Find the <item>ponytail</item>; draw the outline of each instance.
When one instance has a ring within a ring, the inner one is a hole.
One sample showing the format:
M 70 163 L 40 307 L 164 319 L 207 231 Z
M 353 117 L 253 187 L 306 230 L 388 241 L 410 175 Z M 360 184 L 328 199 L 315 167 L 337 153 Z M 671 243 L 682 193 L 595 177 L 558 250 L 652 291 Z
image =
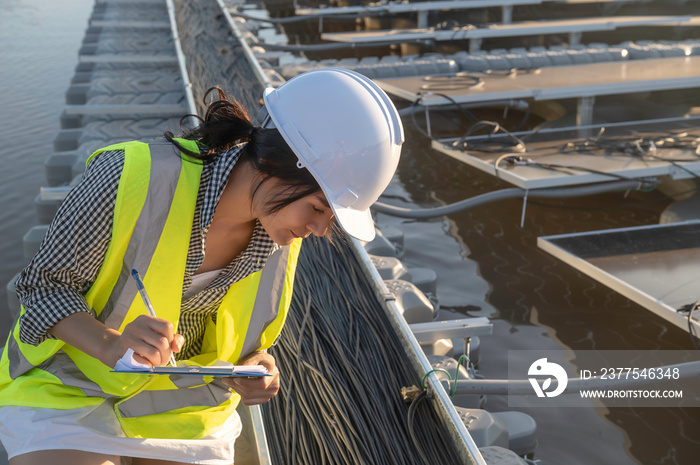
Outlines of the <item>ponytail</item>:
M 240 153 L 240 161 L 250 163 L 262 176 L 253 193 L 253 197 L 262 184 L 272 178 L 280 179 L 281 185 L 277 196 L 267 201 L 265 208 L 268 214 L 276 212 L 295 201 L 321 190 L 313 175 L 305 168 L 299 168 L 297 157 L 276 128 L 263 128 L 254 126 L 247 110 L 235 98 L 227 96 L 220 86 L 209 88 L 204 97 L 204 103 L 207 104 L 207 97 L 216 90 L 219 99 L 211 101 L 208 105 L 204 118 L 194 115 L 185 115 L 181 120 L 181 127 L 185 118 L 192 117 L 199 121 L 198 126 L 188 131 L 183 130 L 185 139 L 197 141 L 208 150 L 204 153 L 192 153 L 182 147 L 174 139 L 172 133 L 166 133 L 165 137 L 183 152 L 207 163 L 212 161 L 238 144 L 245 143 Z
M 186 115 L 180 120 L 181 125 L 186 118 L 194 118 L 200 123 L 194 128 L 188 131 L 183 131 L 185 139 L 197 141 L 209 150 L 203 154 L 185 152 L 192 156 L 205 160 L 212 159 L 236 145 L 251 140 L 256 130 L 245 107 L 234 98 L 229 97 L 218 85 L 207 90 L 203 100 L 206 106 L 209 95 L 216 90 L 219 99 L 211 101 L 208 105 L 204 118 L 194 115 Z M 171 132 L 164 135 L 169 141 L 173 142 Z

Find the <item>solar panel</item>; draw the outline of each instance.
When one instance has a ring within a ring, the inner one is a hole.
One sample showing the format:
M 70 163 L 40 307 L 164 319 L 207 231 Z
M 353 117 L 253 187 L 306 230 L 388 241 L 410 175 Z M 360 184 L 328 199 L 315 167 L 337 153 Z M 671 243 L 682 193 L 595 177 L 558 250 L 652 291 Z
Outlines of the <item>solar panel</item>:
M 687 312 L 700 298 L 700 221 L 687 222 L 538 237 L 538 246 L 554 256 L 653 312 L 688 332 Z M 700 331 L 699 310 L 692 320 L 696 332 Z

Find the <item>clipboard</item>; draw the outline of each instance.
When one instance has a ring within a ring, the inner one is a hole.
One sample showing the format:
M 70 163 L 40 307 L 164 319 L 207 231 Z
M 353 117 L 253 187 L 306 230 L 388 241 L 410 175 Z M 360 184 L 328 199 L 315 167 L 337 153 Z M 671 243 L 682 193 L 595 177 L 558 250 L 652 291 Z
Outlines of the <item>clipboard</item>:
M 163 366 L 144 368 L 136 368 L 125 370 L 113 370 L 110 372 L 119 373 L 135 374 L 158 375 L 183 375 L 206 376 L 211 376 L 215 378 L 232 377 L 241 377 L 254 378 L 268 376 L 272 376 L 271 374 L 255 370 L 250 370 L 251 366 L 242 365 L 225 367 L 220 367 L 212 366 L 208 367 L 192 366 L 180 366 L 176 367 L 168 366 Z

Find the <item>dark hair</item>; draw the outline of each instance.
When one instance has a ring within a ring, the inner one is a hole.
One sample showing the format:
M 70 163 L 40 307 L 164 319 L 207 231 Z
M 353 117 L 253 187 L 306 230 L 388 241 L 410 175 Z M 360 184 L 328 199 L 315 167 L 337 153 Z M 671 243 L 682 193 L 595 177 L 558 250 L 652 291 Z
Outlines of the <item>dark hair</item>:
M 283 187 L 273 199 L 269 200 L 265 206 L 266 213 L 271 214 L 304 197 L 319 192 L 321 188 L 308 170 L 297 166 L 298 159 L 280 133 L 276 128 L 267 129 L 254 126 L 248 112 L 243 105 L 234 98 L 228 95 L 217 85 L 209 89 L 203 99 L 207 109 L 203 119 L 197 115 L 186 115 L 181 120 L 181 124 L 188 116 L 198 120 L 199 124 L 189 131 L 183 131 L 185 139 L 196 141 L 208 149 L 205 153 L 194 153 L 181 147 L 173 139 L 171 134 L 166 133 L 166 138 L 177 146 L 184 152 L 205 162 L 209 162 L 239 144 L 246 143 L 241 152 L 240 161 L 249 162 L 262 176 L 253 193 L 253 197 L 263 183 L 272 178 L 278 179 Z M 207 104 L 208 97 L 216 90 L 219 98 Z

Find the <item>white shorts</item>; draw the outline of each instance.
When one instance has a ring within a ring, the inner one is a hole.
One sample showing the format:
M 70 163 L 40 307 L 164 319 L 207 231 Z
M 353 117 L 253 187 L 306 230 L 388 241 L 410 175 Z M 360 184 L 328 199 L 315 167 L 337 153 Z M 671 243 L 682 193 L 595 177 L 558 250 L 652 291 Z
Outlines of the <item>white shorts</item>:
M 221 430 L 214 434 L 198 440 L 150 439 L 142 439 L 126 437 L 117 419 L 110 401 L 106 401 L 96 407 L 68 410 L 59 410 L 19 406 L 0 406 L 0 439 L 8 454 L 8 458 L 27 453 L 42 450 L 77 450 L 123 457 L 135 457 L 164 460 L 196 464 L 229 465 L 234 462 L 234 442 L 241 432 L 241 421 L 237 411 L 228 419 Z

